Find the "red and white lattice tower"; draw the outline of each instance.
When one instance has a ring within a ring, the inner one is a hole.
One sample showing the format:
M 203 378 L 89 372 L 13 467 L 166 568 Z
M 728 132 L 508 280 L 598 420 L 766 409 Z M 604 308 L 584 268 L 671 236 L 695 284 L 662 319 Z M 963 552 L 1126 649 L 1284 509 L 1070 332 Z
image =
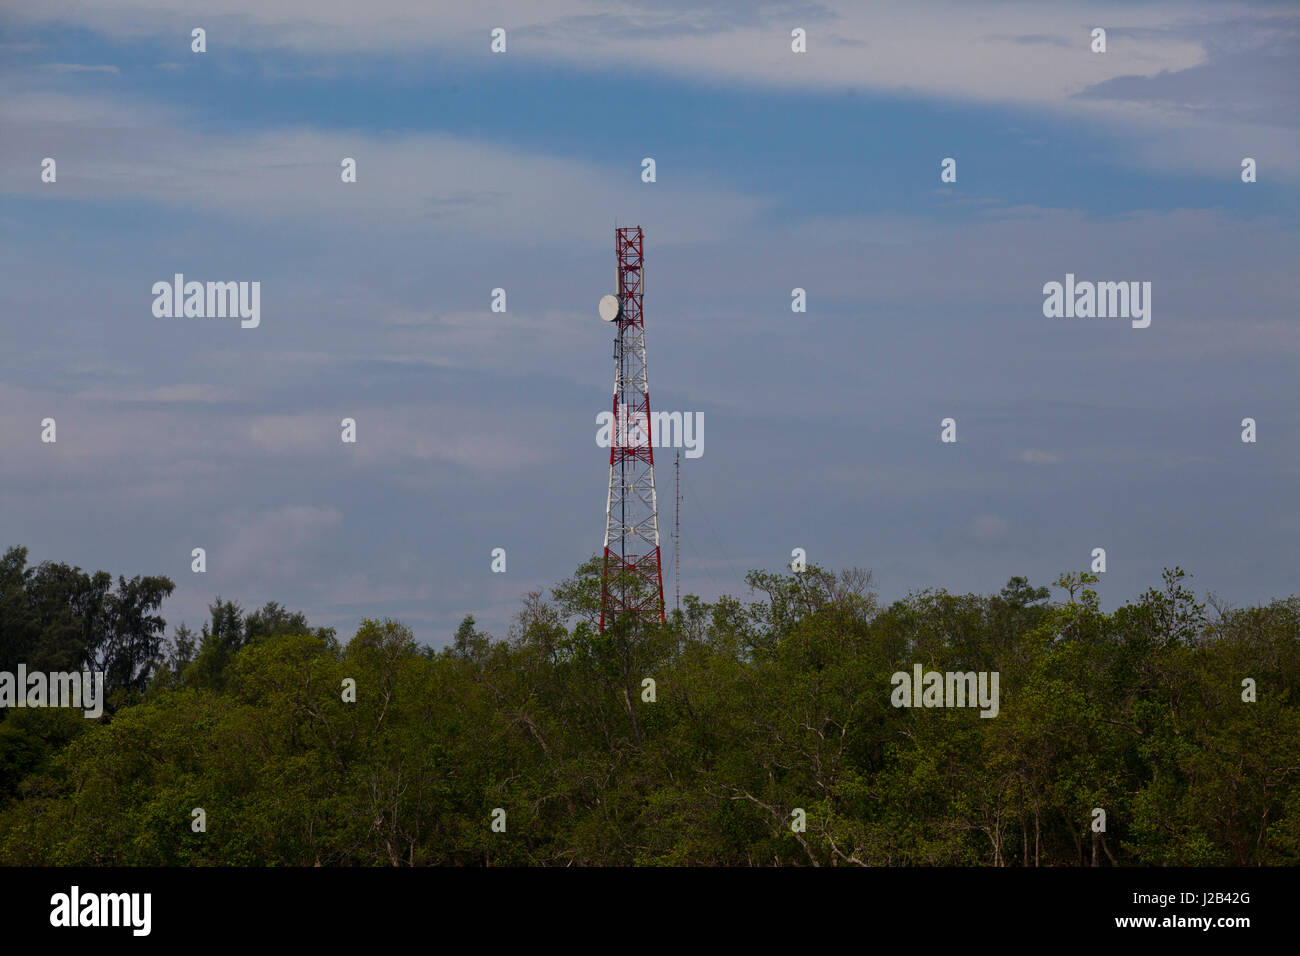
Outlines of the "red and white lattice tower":
M 644 289 L 643 232 L 639 227 L 615 229 L 618 285 L 617 296 L 601 299 L 601 317 L 615 324 L 615 376 L 602 582 L 600 631 L 625 618 L 664 621 L 664 606 L 656 491 L 642 302 Z

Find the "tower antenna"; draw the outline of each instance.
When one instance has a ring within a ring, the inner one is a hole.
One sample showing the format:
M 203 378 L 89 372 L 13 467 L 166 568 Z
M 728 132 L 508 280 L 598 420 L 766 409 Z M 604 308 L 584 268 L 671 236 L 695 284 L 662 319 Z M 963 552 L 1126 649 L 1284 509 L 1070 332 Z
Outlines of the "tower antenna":
M 680 506 L 682 499 L 680 489 L 680 449 L 675 454 L 675 511 L 674 544 L 675 601 L 675 609 L 680 611 Z

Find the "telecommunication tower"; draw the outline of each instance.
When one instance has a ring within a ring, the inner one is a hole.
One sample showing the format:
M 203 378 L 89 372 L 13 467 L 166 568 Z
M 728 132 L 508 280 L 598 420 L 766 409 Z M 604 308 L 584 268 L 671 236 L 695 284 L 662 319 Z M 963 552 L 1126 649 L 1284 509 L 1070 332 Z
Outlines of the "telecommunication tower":
M 640 226 L 616 229 L 617 294 L 603 296 L 598 307 L 602 319 L 615 325 L 613 417 L 610 440 L 610 465 L 602 574 L 600 631 L 625 618 L 665 620 L 651 421 L 642 306 L 644 289 L 643 232 Z

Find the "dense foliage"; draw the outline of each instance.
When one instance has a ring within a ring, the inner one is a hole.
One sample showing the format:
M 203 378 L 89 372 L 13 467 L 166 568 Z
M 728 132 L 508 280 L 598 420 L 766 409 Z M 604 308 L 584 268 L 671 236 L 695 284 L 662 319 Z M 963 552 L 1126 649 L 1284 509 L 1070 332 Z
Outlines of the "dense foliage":
M 594 558 L 550 595 L 528 594 L 506 640 L 493 640 L 467 616 L 449 646 L 435 653 L 394 620 L 366 621 L 348 643 L 271 603 L 253 614 L 218 598 L 200 635 L 180 628 L 166 644 L 155 611 L 172 586 L 164 577 L 118 582 L 53 563 L 27 569 L 25 550 L 12 548 L 0 563 L 0 669 L 100 666 L 110 674 L 110 711 L 97 722 L 65 709 L 0 710 L 0 862 L 11 864 L 290 865 L 712 864 L 717 865 L 1278 865 L 1300 861 L 1300 597 L 1207 615 L 1176 568 L 1139 600 L 1104 614 L 1086 573 L 1059 578 L 1060 600 L 1016 577 L 994 597 L 926 591 L 881 608 L 863 571 L 749 575 L 756 601 L 687 599 L 665 627 L 597 631 L 599 568 Z M 998 671 L 1001 712 L 990 720 L 974 710 L 892 707 L 890 676 L 915 664 L 941 671 Z M 1245 678 L 1256 681 L 1258 701 L 1242 701 Z M 193 832 L 192 810 L 202 807 L 207 832 Z M 1093 830 L 1094 807 L 1106 810 L 1106 832 Z M 490 827 L 494 808 L 505 810 L 505 833 Z M 797 807 L 807 814 L 803 833 L 790 826 Z M 344 699 L 347 678 L 356 682 L 355 703 Z

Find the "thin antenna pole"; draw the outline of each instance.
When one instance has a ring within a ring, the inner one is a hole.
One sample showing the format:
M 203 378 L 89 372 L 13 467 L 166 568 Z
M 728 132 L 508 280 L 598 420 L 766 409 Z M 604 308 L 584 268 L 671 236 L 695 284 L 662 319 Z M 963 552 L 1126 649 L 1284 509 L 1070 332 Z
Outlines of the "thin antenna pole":
M 675 515 L 674 544 L 675 599 L 675 608 L 680 611 L 680 551 L 679 547 L 680 535 L 680 504 L 682 499 L 680 489 L 680 449 L 675 454 L 675 496 L 676 500 Z

